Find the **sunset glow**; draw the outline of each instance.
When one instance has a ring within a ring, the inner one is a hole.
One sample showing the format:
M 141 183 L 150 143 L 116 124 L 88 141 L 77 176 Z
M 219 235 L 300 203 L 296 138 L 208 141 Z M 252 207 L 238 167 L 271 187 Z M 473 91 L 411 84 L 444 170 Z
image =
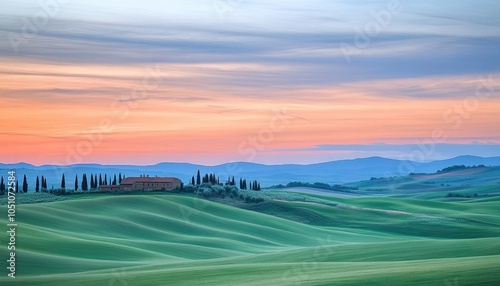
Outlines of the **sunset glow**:
M 393 145 L 410 145 L 433 140 L 433 131 L 440 130 L 443 135 L 437 143 L 459 144 L 481 156 L 500 155 L 500 111 L 498 55 L 489 49 L 478 51 L 488 39 L 498 39 L 500 30 L 487 28 L 474 35 L 467 29 L 460 29 L 463 22 L 441 19 L 418 25 L 413 21 L 426 6 L 422 4 L 409 4 L 369 46 L 352 55 L 352 62 L 347 62 L 340 47 L 343 42 L 351 40 L 354 30 L 344 26 L 329 29 L 330 22 L 318 20 L 316 30 L 308 23 L 299 28 L 291 18 L 322 16 L 321 9 L 305 12 L 295 6 L 297 14 L 260 15 L 250 19 L 258 3 L 241 4 L 221 20 L 211 7 L 200 6 L 194 10 L 178 3 L 174 6 L 185 12 L 182 16 L 163 17 L 156 26 L 146 19 L 126 30 L 128 10 L 118 11 L 119 25 L 106 26 L 104 15 L 89 13 L 94 10 L 105 11 L 110 7 L 90 0 L 85 6 L 70 3 L 15 54 L 6 40 L 1 50 L 0 83 L 0 129 L 2 133 L 0 156 L 3 163 L 26 162 L 37 164 L 67 164 L 93 162 L 108 164 L 151 164 L 166 161 L 216 164 L 232 161 L 252 161 L 270 164 L 283 163 L 307 163 L 368 156 L 401 157 L 401 152 L 388 148 Z M 5 16 L 2 34 L 19 32 L 21 21 Z M 260 31 L 259 17 L 275 17 L 276 26 Z M 361 27 L 369 18 L 369 11 L 378 9 L 367 4 L 367 13 L 352 23 L 352 27 Z M 428 156 L 426 160 L 450 157 L 445 146 Z M 195 28 L 184 23 L 198 14 L 206 26 Z M 320 145 L 353 145 L 340 150 L 316 150 Z M 31 14 L 29 6 L 20 11 L 16 3 L 4 12 Z M 369 151 L 371 144 L 387 144 L 387 150 Z M 98 36 L 99 29 L 115 30 L 112 37 Z M 465 59 L 463 71 L 456 62 L 468 53 L 474 54 Z M 428 45 L 415 44 L 416 38 L 427 38 Z M 452 25 L 446 31 L 435 28 L 444 23 Z M 338 11 L 349 11 L 350 4 L 341 4 Z M 163 34 L 156 29 L 163 26 L 172 28 Z M 296 34 L 284 22 L 298 27 Z M 445 36 L 450 38 L 448 43 L 442 42 Z M 344 35 L 336 40 L 332 35 Z M 328 43 L 322 36 L 332 38 Z

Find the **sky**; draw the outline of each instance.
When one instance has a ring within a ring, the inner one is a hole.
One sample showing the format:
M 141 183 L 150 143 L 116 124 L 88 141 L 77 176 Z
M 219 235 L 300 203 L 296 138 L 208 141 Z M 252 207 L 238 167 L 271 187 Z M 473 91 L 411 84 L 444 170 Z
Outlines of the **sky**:
M 0 162 L 65 165 L 79 163 L 123 164 L 147 165 L 162 162 L 186 162 L 210 165 L 239 161 L 269 164 L 295 163 L 302 164 L 374 156 L 421 161 L 430 161 L 463 155 L 500 156 L 500 22 L 498 1 L 382 1 L 272 1 L 250 0 L 134 1 L 3 0 L 0 15 Z

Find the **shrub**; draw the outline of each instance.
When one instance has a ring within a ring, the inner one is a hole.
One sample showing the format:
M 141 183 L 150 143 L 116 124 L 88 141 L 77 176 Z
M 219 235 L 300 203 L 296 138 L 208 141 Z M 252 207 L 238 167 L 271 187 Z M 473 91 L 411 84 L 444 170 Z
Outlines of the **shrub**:
M 57 196 L 53 194 L 47 193 L 38 192 L 36 193 L 16 193 L 16 204 L 25 204 L 44 203 L 49 202 L 62 201 L 66 199 L 65 197 L 61 196 Z M 8 204 L 8 196 L 4 196 L 0 198 L 0 205 L 4 205 Z

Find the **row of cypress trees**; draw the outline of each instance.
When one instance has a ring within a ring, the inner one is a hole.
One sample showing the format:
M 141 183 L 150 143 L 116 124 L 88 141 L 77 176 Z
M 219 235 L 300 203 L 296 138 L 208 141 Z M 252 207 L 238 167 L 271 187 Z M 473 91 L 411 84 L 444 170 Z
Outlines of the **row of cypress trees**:
M 82 189 L 80 190 L 86 191 L 94 189 L 98 189 L 102 185 L 114 185 L 121 184 L 122 179 L 126 177 L 120 173 L 119 173 L 118 177 L 115 173 L 112 179 L 111 177 L 108 180 L 107 174 L 97 176 L 97 174 L 90 174 L 90 182 L 88 179 L 87 174 L 83 174 L 81 180 L 79 184 L 78 175 L 75 176 L 74 187 L 75 190 Z M 42 175 L 41 178 L 38 176 L 36 177 L 35 186 L 35 192 L 43 191 L 44 190 L 48 190 L 47 182 L 47 178 Z M 27 193 L 29 188 L 28 180 L 26 175 L 24 175 L 23 180 L 21 191 Z M 3 176 L 0 176 L 0 194 L 3 194 L 7 189 Z M 64 174 L 62 174 L 60 189 L 66 189 L 66 179 Z M 20 182 L 16 181 L 15 186 L 15 192 L 19 192 L 19 183 Z M 53 190 L 53 184 L 52 187 Z
M 190 183 L 196 186 L 203 184 L 209 183 L 213 185 L 222 185 L 218 176 L 217 178 L 216 173 L 206 174 L 202 177 L 199 169 L 195 181 L 195 176 L 192 176 Z M 243 190 L 247 190 L 248 189 L 257 191 L 261 191 L 260 183 L 256 180 L 250 181 L 249 185 L 247 185 L 247 180 L 240 177 L 239 184 L 239 188 Z M 233 177 L 229 177 L 225 184 L 226 185 L 236 186 L 235 176 L 231 176 Z

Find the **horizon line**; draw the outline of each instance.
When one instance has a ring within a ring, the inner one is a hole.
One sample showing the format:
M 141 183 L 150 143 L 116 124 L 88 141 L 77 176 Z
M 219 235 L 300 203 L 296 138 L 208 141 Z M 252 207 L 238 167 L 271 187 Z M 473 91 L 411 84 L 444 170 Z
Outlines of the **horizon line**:
M 144 165 L 136 164 L 106 164 L 93 162 L 91 163 L 78 163 L 66 165 L 46 164 L 38 165 L 26 162 L 6 163 L 0 162 L 1 165 L 12 165 L 23 164 L 30 165 L 34 167 L 52 166 L 63 167 L 67 167 L 81 165 L 89 165 L 112 166 L 123 166 L 146 167 L 155 166 L 161 164 L 184 164 L 195 165 L 203 167 L 216 167 L 224 165 L 233 164 L 252 164 L 268 166 L 298 165 L 304 166 L 328 163 L 334 162 L 347 161 L 351 161 L 363 159 L 374 159 L 374 158 L 391 160 L 400 161 L 408 161 L 422 164 L 459 158 L 462 157 L 472 157 L 486 159 L 495 158 L 500 157 L 500 155 L 487 157 L 466 154 L 462 155 L 433 160 L 423 161 L 414 161 L 406 159 L 402 159 L 378 156 L 359 157 L 346 159 L 333 160 L 327 161 L 323 161 L 311 163 L 294 163 L 272 164 L 261 163 L 257 162 L 241 161 L 228 161 L 228 162 L 211 165 L 206 165 L 197 163 L 189 162 L 184 162 L 164 161 L 156 163 Z

